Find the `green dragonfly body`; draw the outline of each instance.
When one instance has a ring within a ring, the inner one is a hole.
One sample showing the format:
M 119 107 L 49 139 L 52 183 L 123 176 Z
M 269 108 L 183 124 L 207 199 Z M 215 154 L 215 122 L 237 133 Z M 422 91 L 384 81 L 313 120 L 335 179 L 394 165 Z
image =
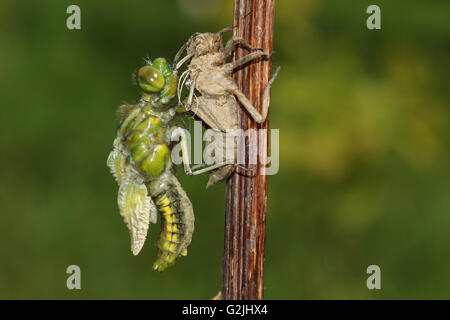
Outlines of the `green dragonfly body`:
M 173 128 L 169 123 L 177 112 L 176 96 L 177 75 L 164 58 L 159 58 L 152 61 L 147 61 L 146 65 L 138 70 L 136 77 L 137 82 L 142 91 L 142 97 L 136 105 L 125 105 L 118 108 L 119 124 L 113 150 L 108 157 L 107 164 L 119 185 L 118 204 L 121 213 L 130 231 L 132 252 L 137 256 L 145 241 L 148 229 L 149 222 L 157 223 L 157 212 L 160 212 L 162 229 L 158 242 L 158 256 L 153 268 L 158 271 L 163 271 L 169 266 L 173 265 L 178 258 L 187 254 L 187 248 L 191 242 L 194 225 L 194 216 L 191 202 L 174 174 L 171 159 L 171 135 Z

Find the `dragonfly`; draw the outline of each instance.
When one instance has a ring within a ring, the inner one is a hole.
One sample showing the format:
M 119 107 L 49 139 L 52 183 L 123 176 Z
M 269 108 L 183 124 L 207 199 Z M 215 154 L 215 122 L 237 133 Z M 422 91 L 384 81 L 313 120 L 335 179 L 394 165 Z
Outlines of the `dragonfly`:
M 150 222 L 157 223 L 158 212 L 161 217 L 161 230 L 157 243 L 158 251 L 157 258 L 153 265 L 153 270 L 162 271 L 175 264 L 176 260 L 187 255 L 187 249 L 192 240 L 195 218 L 191 201 L 176 176 L 170 154 L 174 144 L 174 135 L 178 135 L 180 139 L 184 169 L 188 175 L 194 175 L 189 164 L 187 132 L 171 125 L 171 121 L 177 113 L 186 111 L 179 107 L 176 97 L 176 91 L 178 79 L 177 71 L 164 57 L 152 60 L 147 59 L 145 64 L 134 75 L 141 92 L 140 98 L 135 105 L 122 105 L 117 110 L 119 122 L 112 150 L 107 160 L 107 165 L 119 186 L 117 201 L 120 213 L 130 232 L 132 254 L 136 255 L 141 251 L 146 239 Z

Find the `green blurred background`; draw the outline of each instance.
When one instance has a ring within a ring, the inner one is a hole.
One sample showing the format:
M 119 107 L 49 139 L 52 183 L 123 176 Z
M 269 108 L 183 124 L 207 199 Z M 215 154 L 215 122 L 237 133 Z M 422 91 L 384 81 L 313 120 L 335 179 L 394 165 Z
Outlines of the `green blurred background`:
M 412 298 L 450 298 L 450 168 L 449 95 L 450 3 L 446 1 L 422 1 L 278 0 L 276 6 L 274 65 L 282 65 L 282 70 L 272 90 L 271 127 L 280 129 L 280 172 L 269 178 L 269 186 L 265 274 L 265 295 L 267 299 Z M 156 254 L 155 240 L 160 226 L 152 226 L 150 237 L 139 257 L 131 255 L 128 232 L 119 215 L 116 203 L 117 187 L 105 164 L 112 145 L 116 123 L 115 110 L 122 102 L 136 102 L 138 91 L 131 81 L 131 73 L 141 65 L 143 57 L 173 56 L 185 40 L 195 31 L 216 31 L 232 23 L 233 1 L 215 0 L 143 1 L 49 1 L 1 0 L 0 5 L 0 120 L 0 299 L 210 299 L 220 290 L 223 247 L 225 184 L 204 191 L 207 176 L 187 177 L 179 169 L 181 181 L 193 203 L 196 214 L 196 231 L 187 257 L 179 260 L 176 266 L 161 274 L 152 271 L 151 266 Z M 366 28 L 366 9 L 371 3 L 380 5 L 382 12 L 382 31 L 371 31 Z M 72 264 L 80 265 L 82 272 L 82 289 L 71 291 L 66 288 L 66 267 Z M 372 264 L 381 266 L 382 290 L 369 291 L 366 287 L 366 267 Z M 80 32 L 66 29 L 66 7 L 78 3 L 82 12 Z

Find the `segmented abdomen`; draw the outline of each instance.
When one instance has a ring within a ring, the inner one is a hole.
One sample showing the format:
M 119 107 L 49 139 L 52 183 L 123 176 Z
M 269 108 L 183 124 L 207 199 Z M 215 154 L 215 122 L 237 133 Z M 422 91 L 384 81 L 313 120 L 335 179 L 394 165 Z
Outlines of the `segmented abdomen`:
M 179 257 L 187 255 L 187 248 L 191 241 L 194 228 L 194 216 L 191 202 L 182 188 L 176 177 L 169 172 L 164 175 L 159 183 L 156 181 L 149 185 L 150 192 L 161 215 L 161 225 L 162 229 L 158 241 L 158 256 L 153 266 L 154 270 L 163 271 L 168 267 L 174 264 Z

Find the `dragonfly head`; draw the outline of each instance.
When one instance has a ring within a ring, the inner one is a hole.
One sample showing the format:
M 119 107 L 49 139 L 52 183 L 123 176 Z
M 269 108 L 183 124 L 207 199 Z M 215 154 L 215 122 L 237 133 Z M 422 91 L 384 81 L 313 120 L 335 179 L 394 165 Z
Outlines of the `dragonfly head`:
M 135 74 L 135 78 L 138 85 L 143 92 L 143 96 L 152 96 L 162 101 L 163 105 L 169 101 L 175 96 L 176 91 L 177 75 L 165 58 L 158 58 L 153 61 L 146 60 L 146 65 L 140 68 Z
M 148 93 L 156 93 L 161 91 L 164 87 L 165 83 L 165 79 L 162 73 L 157 69 L 150 65 L 145 65 L 139 69 L 136 73 L 136 79 L 137 83 L 142 90 Z

